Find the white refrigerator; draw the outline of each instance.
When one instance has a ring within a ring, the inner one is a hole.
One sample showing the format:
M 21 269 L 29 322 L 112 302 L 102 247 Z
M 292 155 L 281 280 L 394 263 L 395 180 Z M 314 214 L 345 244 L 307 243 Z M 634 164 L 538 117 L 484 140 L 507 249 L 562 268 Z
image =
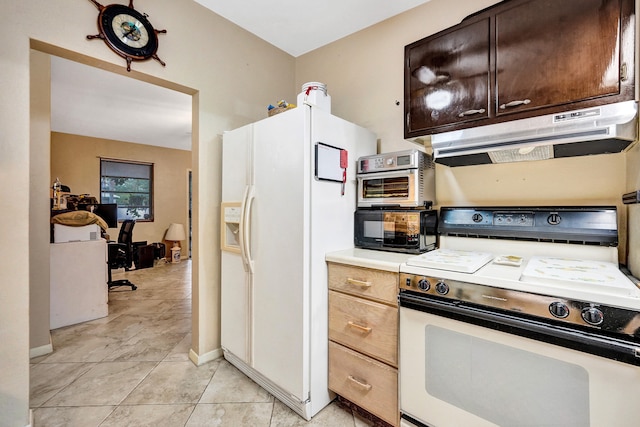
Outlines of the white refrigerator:
M 221 340 L 225 358 L 293 410 L 308 420 L 332 400 L 328 387 L 328 295 L 325 253 L 353 246 L 353 221 L 356 199 L 355 165 L 358 157 L 376 153 L 376 136 L 368 130 L 348 122 L 316 107 L 304 104 L 294 109 L 223 134 L 221 238 Z M 347 175 L 343 190 L 343 171 Z

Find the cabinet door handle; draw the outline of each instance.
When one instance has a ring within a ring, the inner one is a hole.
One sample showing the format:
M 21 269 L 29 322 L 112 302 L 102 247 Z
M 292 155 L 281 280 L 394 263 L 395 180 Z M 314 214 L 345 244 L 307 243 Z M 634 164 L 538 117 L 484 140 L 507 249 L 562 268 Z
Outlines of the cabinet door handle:
M 347 278 L 347 283 L 358 286 L 365 287 L 371 287 L 372 283 L 367 281 L 362 281 L 350 278 Z
M 477 114 L 481 114 L 485 112 L 487 110 L 483 109 L 471 109 L 473 110 L 468 110 L 460 113 L 458 116 L 458 117 L 463 118 L 461 117 L 469 116 Z
M 348 375 L 348 379 L 357 385 L 368 391 L 369 390 L 372 388 L 372 385 L 367 383 L 362 380 L 356 378 L 351 375 Z
M 531 101 L 530 99 L 526 99 L 522 100 L 517 100 L 509 102 L 505 104 L 501 104 L 499 108 L 504 110 L 504 109 L 518 106 L 523 105 L 529 104 Z
M 351 327 L 367 334 L 371 332 L 373 328 L 369 327 L 360 325 L 352 321 L 348 321 L 348 325 Z

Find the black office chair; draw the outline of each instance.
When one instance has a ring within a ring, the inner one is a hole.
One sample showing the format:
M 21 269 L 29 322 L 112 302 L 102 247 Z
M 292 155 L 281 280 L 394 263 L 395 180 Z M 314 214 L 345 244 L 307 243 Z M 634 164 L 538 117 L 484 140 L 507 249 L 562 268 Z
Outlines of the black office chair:
M 137 286 L 126 279 L 116 280 L 112 280 L 112 269 L 125 268 L 126 272 L 132 267 L 133 253 L 132 231 L 135 224 L 135 220 L 124 220 L 121 226 L 117 243 L 108 243 L 108 288 L 123 286 L 130 286 L 132 290 L 136 290 Z

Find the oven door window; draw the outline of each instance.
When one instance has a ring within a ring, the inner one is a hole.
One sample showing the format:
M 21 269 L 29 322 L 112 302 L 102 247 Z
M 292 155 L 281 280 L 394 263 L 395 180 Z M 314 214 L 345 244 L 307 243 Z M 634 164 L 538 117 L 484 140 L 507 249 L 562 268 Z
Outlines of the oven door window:
M 371 179 L 364 179 L 362 182 L 362 197 L 365 199 L 387 199 L 391 198 L 396 199 L 407 199 L 410 194 L 410 183 L 409 176 L 394 176 L 396 177 L 391 177 Z
M 589 426 L 589 373 L 580 366 L 439 327 L 430 325 L 425 328 L 426 363 L 425 372 L 425 385 L 427 393 L 432 396 L 500 426 L 517 426 L 526 421 L 526 426 Z M 503 403 L 497 408 L 499 402 Z
M 431 426 L 448 426 L 453 419 L 460 426 L 488 427 L 503 426 L 550 426 L 557 427 L 636 426 L 640 415 L 640 407 L 635 400 L 640 379 L 640 368 L 608 359 L 415 310 L 400 307 L 400 403 L 402 413 Z

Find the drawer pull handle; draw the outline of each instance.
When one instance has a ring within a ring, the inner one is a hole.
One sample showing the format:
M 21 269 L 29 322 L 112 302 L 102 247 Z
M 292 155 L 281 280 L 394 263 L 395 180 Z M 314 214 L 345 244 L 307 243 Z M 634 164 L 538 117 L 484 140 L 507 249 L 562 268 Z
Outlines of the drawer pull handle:
M 348 325 L 353 328 L 360 330 L 362 332 L 367 333 L 367 334 L 371 332 L 372 328 L 370 327 L 363 326 L 353 322 L 354 321 L 348 321 Z
M 369 390 L 372 388 L 372 385 L 364 382 L 361 380 L 356 378 L 351 375 L 349 375 L 348 378 L 349 380 L 368 391 Z
M 358 286 L 365 287 L 371 287 L 371 282 L 366 281 L 362 281 L 350 278 L 347 278 L 347 283 Z

